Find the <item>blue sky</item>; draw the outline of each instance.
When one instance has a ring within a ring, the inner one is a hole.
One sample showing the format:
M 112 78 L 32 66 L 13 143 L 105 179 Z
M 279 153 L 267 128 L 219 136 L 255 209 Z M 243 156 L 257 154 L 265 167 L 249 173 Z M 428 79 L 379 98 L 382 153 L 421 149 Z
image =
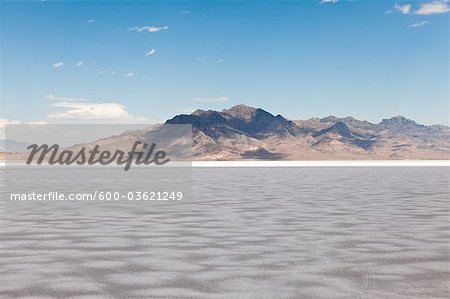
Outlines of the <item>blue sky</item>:
M 260 107 L 293 120 L 334 115 L 342 117 L 349 115 L 374 122 L 400 114 L 425 124 L 449 124 L 449 1 L 367 1 L 321 0 L 281 2 L 274 1 L 133 2 L 80 1 L 68 2 L 37 1 L 33 2 L 1 2 L 1 90 L 2 106 L 0 117 L 8 122 L 96 122 L 111 123 L 159 122 L 196 108 L 220 110 L 238 104 Z

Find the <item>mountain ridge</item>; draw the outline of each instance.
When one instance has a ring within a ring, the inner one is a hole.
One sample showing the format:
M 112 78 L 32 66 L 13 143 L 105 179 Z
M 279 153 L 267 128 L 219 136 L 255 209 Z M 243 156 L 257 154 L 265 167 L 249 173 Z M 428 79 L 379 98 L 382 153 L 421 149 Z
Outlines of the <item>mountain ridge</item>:
M 163 124 L 159 124 L 147 129 L 135 130 L 84 144 L 88 149 L 100 143 L 103 147 L 128 149 L 132 140 L 146 140 L 148 135 L 165 137 L 165 125 L 176 124 L 187 124 L 192 126 L 192 140 L 174 140 L 169 145 L 176 148 L 180 144 L 192 143 L 192 160 L 377 160 L 423 159 L 432 160 L 450 160 L 450 128 L 442 125 L 424 126 L 403 116 L 396 116 L 383 120 L 377 124 L 351 117 L 340 118 L 333 116 L 292 121 L 280 115 L 275 115 L 262 109 L 241 105 L 219 111 L 198 109 L 191 114 L 182 114 L 174 116 Z M 75 144 L 72 148 L 82 146 Z
M 350 116 L 343 118 L 332 116 L 319 119 L 299 120 L 291 121 L 278 114 L 276 116 L 260 108 L 256 108 L 240 104 L 220 111 L 198 109 L 190 115 L 182 114 L 167 120 L 164 124 L 190 124 L 193 128 L 193 151 L 195 159 L 218 160 L 225 159 L 264 159 L 264 154 L 271 160 L 275 155 L 281 159 L 415 159 L 448 159 L 450 152 L 450 128 L 442 125 L 426 126 L 400 115 L 385 119 L 376 124 L 364 120 L 362 121 Z

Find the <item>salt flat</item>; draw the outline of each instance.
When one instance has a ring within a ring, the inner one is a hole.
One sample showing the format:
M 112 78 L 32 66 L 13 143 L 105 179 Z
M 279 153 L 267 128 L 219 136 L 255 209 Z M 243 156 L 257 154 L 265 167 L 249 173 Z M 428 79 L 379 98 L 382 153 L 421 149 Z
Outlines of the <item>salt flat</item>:
M 192 161 L 192 167 L 396 167 L 400 166 L 403 167 L 408 166 L 419 167 L 426 166 L 424 167 L 437 166 L 450 166 L 450 160 L 322 160 L 296 161 L 280 160 L 276 161 L 258 160 L 251 161 Z
M 1 240 L 0 245 L 0 297 L 5 298 L 251 298 L 448 298 L 450 294 L 450 230 L 449 167 L 407 167 L 328 167 L 196 168 L 192 170 L 193 198 L 177 203 L 149 202 L 11 202 L 6 199 L 7 190 L 3 188 L 0 209 Z M 88 180 L 80 180 L 81 188 L 94 183 Z

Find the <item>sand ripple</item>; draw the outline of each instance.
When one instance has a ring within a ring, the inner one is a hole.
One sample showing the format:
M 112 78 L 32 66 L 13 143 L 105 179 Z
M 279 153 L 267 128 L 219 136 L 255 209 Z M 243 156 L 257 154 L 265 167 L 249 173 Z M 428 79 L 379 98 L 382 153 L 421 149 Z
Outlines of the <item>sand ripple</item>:
M 0 297 L 45 298 L 356 298 L 450 298 L 449 168 L 412 168 L 399 168 L 193 169 L 194 199 L 176 204 L 133 203 L 27 203 L 2 201 L 0 208 L 1 239 L 0 246 Z

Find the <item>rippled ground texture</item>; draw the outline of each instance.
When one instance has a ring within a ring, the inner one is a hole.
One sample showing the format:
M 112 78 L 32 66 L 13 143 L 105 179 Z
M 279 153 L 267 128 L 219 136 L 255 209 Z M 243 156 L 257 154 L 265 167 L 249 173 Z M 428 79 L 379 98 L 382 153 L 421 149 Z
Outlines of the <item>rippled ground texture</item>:
M 39 202 L 29 203 L 1 201 L 0 212 L 1 235 L 0 252 L 0 297 L 59 298 L 369 298 L 450 298 L 449 168 L 433 168 L 263 168 L 193 169 L 194 199 L 174 204 L 147 202 L 100 203 L 96 202 L 45 203 Z

